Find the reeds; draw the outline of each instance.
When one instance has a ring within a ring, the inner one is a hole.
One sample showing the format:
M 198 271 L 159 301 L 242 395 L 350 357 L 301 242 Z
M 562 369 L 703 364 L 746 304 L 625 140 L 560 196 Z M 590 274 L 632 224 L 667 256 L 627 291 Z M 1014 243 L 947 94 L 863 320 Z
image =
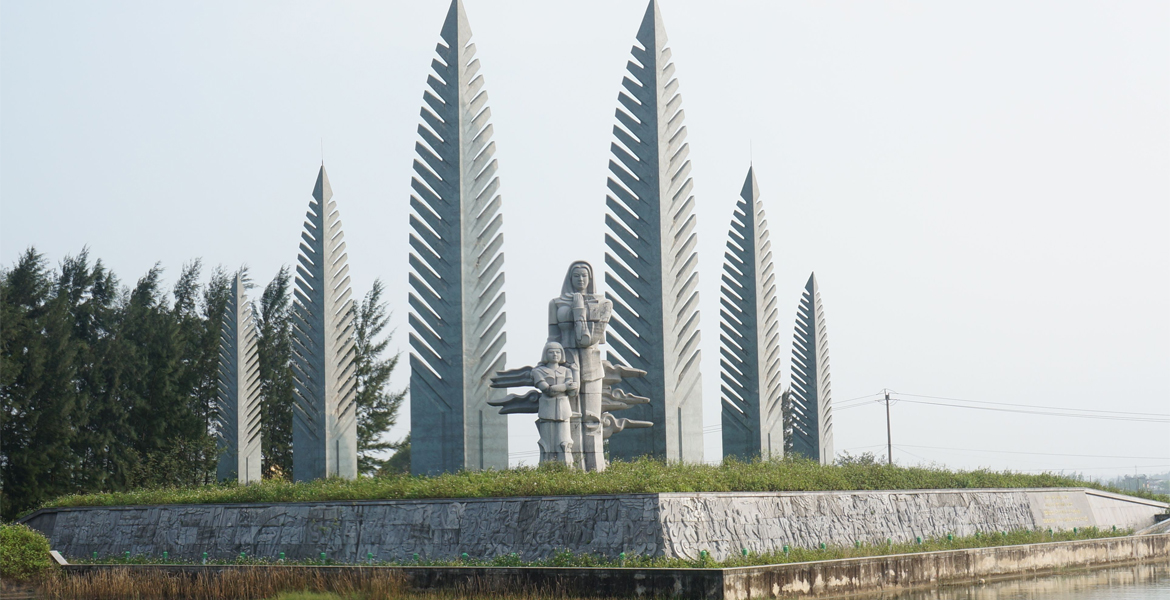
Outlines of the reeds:
M 504 598 L 515 600 L 572 599 L 554 589 L 520 589 L 504 593 L 473 581 L 454 589 L 439 591 L 418 592 L 409 590 L 406 579 L 399 573 L 356 569 L 327 574 L 319 569 L 289 568 L 238 568 L 195 574 L 170 572 L 159 569 L 146 570 L 125 568 L 105 570 L 78 575 L 47 578 L 41 582 L 37 597 L 49 600 L 260 600 L 266 599 L 294 600 L 444 600 L 458 598 Z
M 390 573 L 383 577 L 360 577 L 356 574 L 342 574 L 332 577 L 326 577 L 318 571 L 307 569 L 232 569 L 191 575 L 160 570 L 132 570 L 128 568 L 92 572 L 81 575 L 67 576 L 46 580 L 41 587 L 42 597 L 49 599 L 74 600 L 126 600 L 152 598 L 164 598 L 180 600 L 259 600 L 273 597 L 284 591 L 332 592 L 345 596 L 360 596 L 372 600 L 400 598 L 403 592 L 400 580 Z

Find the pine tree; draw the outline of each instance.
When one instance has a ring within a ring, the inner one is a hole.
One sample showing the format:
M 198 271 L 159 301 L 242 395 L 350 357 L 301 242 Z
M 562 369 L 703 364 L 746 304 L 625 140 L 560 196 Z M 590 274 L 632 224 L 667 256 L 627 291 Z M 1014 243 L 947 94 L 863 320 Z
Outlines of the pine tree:
M 404 439 L 391 445 L 396 452 L 383 462 L 382 466 L 377 473 L 378 476 L 383 476 L 399 474 L 409 474 L 411 462 L 411 437 L 409 433 Z
M 387 359 L 382 357 L 391 339 L 391 334 L 381 338 L 388 321 L 387 304 L 382 299 L 384 287 L 380 280 L 375 280 L 371 288 L 360 303 L 353 305 L 355 353 L 354 364 L 354 376 L 356 380 L 355 401 L 357 408 L 358 454 L 358 469 L 361 474 L 372 475 L 385 465 L 386 460 L 378 458 L 379 454 L 396 448 L 395 444 L 381 438 L 396 423 L 399 409 L 405 397 L 406 390 L 391 392 L 386 389 L 389 384 L 389 379 L 399 360 L 399 353 Z
M 183 331 L 177 316 L 186 307 L 186 298 L 180 295 L 177 312 L 172 309 L 161 287 L 162 267 L 157 265 L 141 278 L 132 293 L 121 320 L 121 332 L 130 344 L 128 355 L 135 377 L 123 379 L 121 389 L 130 407 L 130 421 L 135 433 L 132 445 L 139 458 L 134 483 L 140 485 L 183 485 L 198 481 L 198 461 L 193 459 L 202 451 L 200 436 L 207 438 L 202 421 L 192 410 L 186 381 Z M 180 286 L 185 284 L 184 278 L 180 278 Z
M 218 322 L 222 317 L 226 301 L 224 287 L 227 277 L 221 266 L 213 272 L 209 285 L 204 289 L 199 282 L 202 264 L 199 258 L 184 265 L 173 292 L 175 300 L 170 314 L 177 327 L 179 350 L 179 370 L 176 375 L 178 388 L 184 396 L 192 417 L 180 435 L 180 442 L 173 444 L 169 459 L 181 471 L 173 474 L 181 484 L 196 485 L 213 482 L 217 453 L 212 434 L 212 420 L 218 368 Z
M 794 426 L 795 428 L 794 397 L 790 387 L 783 392 L 781 399 L 782 423 L 784 440 L 783 455 L 787 457 L 794 451 Z
M 253 308 L 258 330 L 257 348 L 261 385 L 261 426 L 264 477 L 292 478 L 292 412 L 294 388 L 292 371 L 290 273 L 287 267 L 283 267 L 265 288 L 259 300 L 259 306 Z
M 72 325 L 66 297 L 54 294 L 52 276 L 46 269 L 44 257 L 29 247 L 11 271 L 5 271 L 0 282 L 0 302 L 3 306 L 3 323 L 0 354 L 3 358 L 0 368 L 4 373 L 0 386 L 0 463 L 2 468 L 3 498 L 0 514 L 10 519 L 23 510 L 70 490 L 70 479 L 77 461 L 71 448 L 75 432 L 71 425 L 77 405 L 74 362 L 78 347 L 72 336 Z
M 130 485 L 132 469 L 137 462 L 137 454 L 124 443 L 135 436 L 128 422 L 129 413 L 118 392 L 122 380 L 127 376 L 124 358 L 125 341 L 118 333 L 117 325 L 125 298 L 119 292 L 119 280 L 98 260 L 90 268 L 88 250 L 83 248 L 77 257 L 65 257 L 62 262 L 57 295 L 68 296 L 73 316 L 74 336 L 80 346 L 76 357 L 77 381 L 81 405 L 74 423 L 78 431 L 72 449 L 79 462 L 73 478 L 74 488 L 78 491 L 107 491 L 124 489 Z

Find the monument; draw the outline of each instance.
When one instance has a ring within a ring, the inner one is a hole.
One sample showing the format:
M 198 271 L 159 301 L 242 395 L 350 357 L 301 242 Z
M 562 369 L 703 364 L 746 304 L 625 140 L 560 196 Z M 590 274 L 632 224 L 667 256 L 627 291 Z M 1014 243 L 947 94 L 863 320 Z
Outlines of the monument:
M 356 413 L 353 365 L 354 343 L 352 336 L 352 300 L 344 238 L 340 219 L 325 169 L 322 164 L 315 186 L 304 226 L 298 259 L 295 295 L 292 312 L 293 364 L 295 395 L 293 410 L 293 477 L 296 482 L 336 476 L 351 479 L 357 477 L 357 444 Z
M 822 464 L 832 464 L 834 459 L 828 348 L 824 313 L 814 272 L 808 280 L 798 308 L 792 352 L 792 395 L 789 418 L 791 430 L 790 450 Z
M 742 460 L 782 457 L 784 451 L 779 332 L 775 278 L 768 228 L 753 169 L 749 168 L 731 224 L 725 257 L 721 303 L 722 433 L 724 457 L 734 456 Z
M 488 403 L 502 408 L 501 414 L 537 413 L 541 462 L 555 462 L 589 471 L 605 471 L 604 439 L 626 428 L 635 429 L 652 427 L 652 422 L 616 418 L 608 411 L 623 410 L 649 403 L 649 398 L 632 395 L 613 387 L 624 380 L 643 377 L 646 372 L 601 360 L 599 345 L 605 343 L 607 326 L 612 316 L 612 303 L 596 291 L 592 266 L 586 261 L 576 261 L 570 265 L 563 282 L 560 295 L 550 301 L 548 313 L 548 337 L 539 366 L 498 372 L 490 385 L 499 388 L 531 386 L 538 388 L 523 395 L 512 395 Z
M 410 381 L 412 450 L 411 473 L 420 474 L 508 467 L 507 418 L 486 403 L 504 396 L 489 386 L 491 374 L 505 367 L 505 301 L 499 185 L 487 97 L 462 1 L 453 0 L 445 20 L 424 99 L 414 166 L 410 245 Z
M 257 335 L 251 308 L 245 293 L 247 282 L 245 271 L 241 268 L 232 280 L 231 291 L 221 324 L 216 411 L 217 446 L 219 453 L 217 481 L 235 479 L 242 484 L 260 481 L 262 476 L 261 460 L 260 395 L 259 367 L 257 351 Z
M 607 200 L 606 281 L 613 304 L 609 360 L 648 372 L 646 377 L 621 384 L 631 393 L 656 400 L 632 409 L 634 418 L 653 421 L 657 425 L 610 441 L 610 456 L 629 459 L 645 454 L 671 461 L 700 462 L 704 459 L 700 363 L 699 304 L 694 204 L 681 99 L 659 6 L 651 0 L 639 29 L 617 108 Z

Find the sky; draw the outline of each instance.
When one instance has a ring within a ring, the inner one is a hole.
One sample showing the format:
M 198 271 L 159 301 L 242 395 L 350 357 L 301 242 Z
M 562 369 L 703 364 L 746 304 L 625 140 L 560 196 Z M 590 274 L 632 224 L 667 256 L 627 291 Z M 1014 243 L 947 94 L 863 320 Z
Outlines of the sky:
M 1096 477 L 1170 471 L 1170 4 L 1160 1 L 908 2 L 713 2 L 660 0 L 686 114 L 699 227 L 705 459 L 719 461 L 719 279 L 731 215 L 749 166 L 754 166 L 772 234 L 781 322 L 790 329 L 809 272 L 817 273 L 828 326 L 836 450 L 885 456 L 886 420 L 879 392 L 892 389 L 891 428 L 896 463 L 1078 473 Z M 390 347 L 407 353 L 408 200 L 422 96 L 448 1 L 374 2 L 8 2 L 0 3 L 0 263 L 10 265 L 31 245 L 55 263 L 87 246 L 129 285 L 159 261 L 172 284 L 182 264 L 195 258 L 230 269 L 246 264 L 261 286 L 295 257 L 318 166 L 325 161 L 344 226 L 355 293 L 363 294 L 377 277 L 387 283 L 395 330 Z M 503 201 L 509 367 L 535 363 L 545 336 L 544 309 L 572 260 L 583 258 L 602 269 L 606 178 L 618 91 L 645 4 L 631 1 L 465 0 L 492 112 Z M 535 463 L 536 429 L 527 415 L 510 417 L 511 463 Z M 404 360 L 392 383 L 405 388 L 410 375 Z M 408 405 L 391 437 L 408 433 Z

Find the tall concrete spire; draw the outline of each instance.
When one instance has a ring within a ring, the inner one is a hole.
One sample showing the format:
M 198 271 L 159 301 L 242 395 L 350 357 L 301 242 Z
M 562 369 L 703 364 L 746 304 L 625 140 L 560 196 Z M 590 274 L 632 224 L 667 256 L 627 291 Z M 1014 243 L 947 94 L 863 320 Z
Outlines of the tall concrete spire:
M 506 392 L 489 387 L 492 374 L 505 368 L 505 303 L 499 183 L 487 96 L 464 8 L 460 0 L 453 0 L 445 20 L 424 99 L 412 185 L 410 304 L 412 473 L 423 474 L 508 467 L 507 418 L 486 402 L 504 398 Z
M 352 479 L 357 477 L 355 381 L 353 369 L 354 343 L 352 336 L 352 303 L 346 249 L 340 218 L 325 169 L 322 164 L 315 186 L 304 226 L 298 259 L 293 318 L 293 335 L 295 394 L 293 429 L 293 475 L 296 482 L 335 476 Z
M 792 396 L 789 419 L 791 426 L 791 451 L 824 464 L 832 464 L 834 460 L 828 349 L 826 325 L 818 287 L 814 272 L 808 280 L 798 308 L 792 352 Z
M 734 456 L 743 460 L 783 457 L 782 381 L 781 374 L 778 316 L 771 245 L 764 210 L 753 169 L 749 168 L 731 224 L 725 257 L 721 303 L 722 431 L 724 457 Z
M 641 24 L 618 99 L 607 200 L 606 279 L 614 305 L 610 361 L 647 371 L 646 377 L 622 383 L 633 394 L 650 398 L 650 404 L 631 408 L 631 418 L 655 422 L 655 427 L 633 431 L 608 442 L 612 457 L 629 459 L 644 454 L 674 461 L 701 462 L 703 455 L 698 282 L 694 203 L 681 98 L 659 6 L 651 0 Z
M 243 484 L 260 481 L 262 472 L 261 465 L 260 388 L 256 330 L 251 308 L 245 293 L 247 282 L 245 270 L 241 269 L 232 280 L 231 294 L 221 323 L 218 388 L 216 417 L 218 433 L 219 462 L 217 472 L 217 480 L 234 479 Z

